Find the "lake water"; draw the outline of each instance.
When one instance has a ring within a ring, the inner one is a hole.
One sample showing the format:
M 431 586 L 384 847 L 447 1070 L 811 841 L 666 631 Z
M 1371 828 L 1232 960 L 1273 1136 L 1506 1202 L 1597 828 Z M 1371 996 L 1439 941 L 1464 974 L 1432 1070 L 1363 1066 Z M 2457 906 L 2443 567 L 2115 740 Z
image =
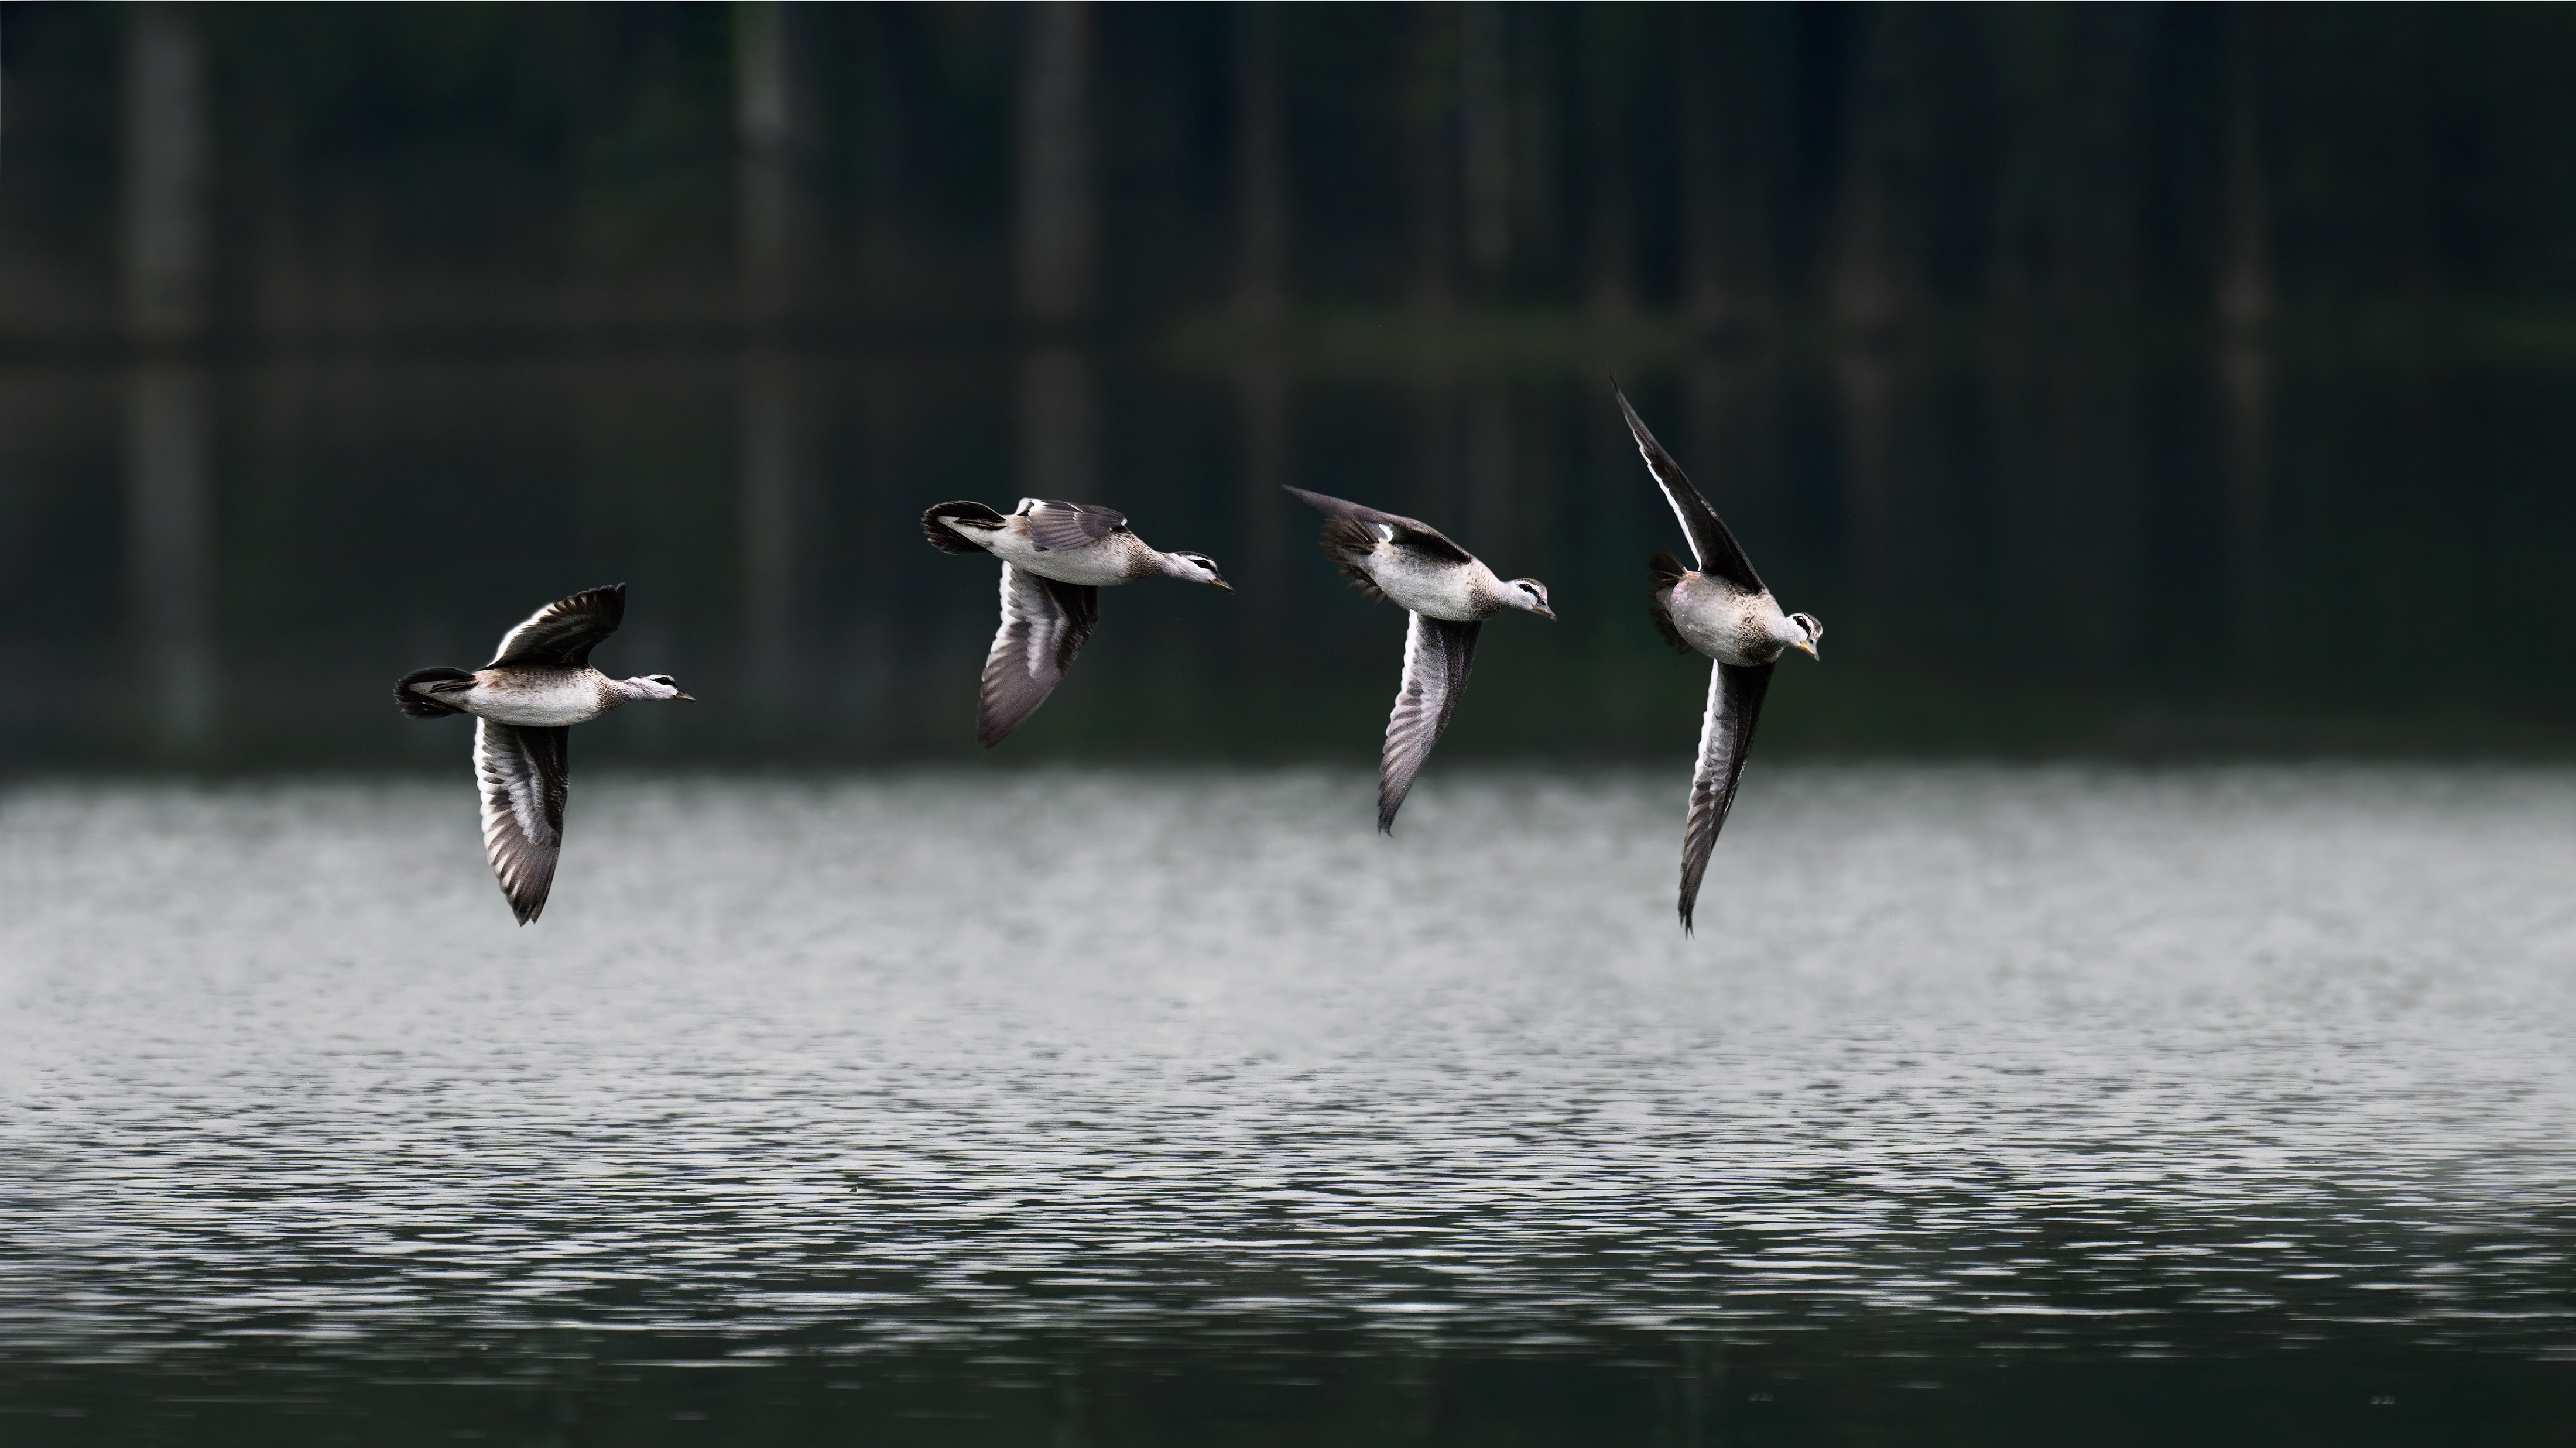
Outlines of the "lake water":
M 2576 1399 L 2576 773 L 2319 768 L 2183 771 L 1755 766 L 1690 941 L 1672 918 L 1681 775 L 1433 772 L 1385 842 L 1364 771 L 926 773 L 798 779 L 582 777 L 550 912 L 520 931 L 483 870 L 461 761 L 453 779 L 298 783 L 19 783 L 0 810 L 0 1438 L 13 1443 L 1038 1443 L 2564 1442 Z

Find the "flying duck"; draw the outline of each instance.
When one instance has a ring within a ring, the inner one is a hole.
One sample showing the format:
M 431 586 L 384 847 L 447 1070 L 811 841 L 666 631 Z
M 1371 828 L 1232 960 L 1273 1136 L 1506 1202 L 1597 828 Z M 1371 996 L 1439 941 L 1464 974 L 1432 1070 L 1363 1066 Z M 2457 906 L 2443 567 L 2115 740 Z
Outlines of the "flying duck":
M 667 674 L 612 679 L 589 665 L 589 652 L 623 621 L 624 583 L 584 591 L 547 605 L 506 633 L 493 660 L 475 672 L 446 667 L 418 670 L 397 681 L 395 700 L 405 714 L 417 720 L 465 713 L 476 717 L 474 757 L 481 794 L 483 834 L 490 865 L 521 926 L 539 917 L 547 900 L 560 849 L 568 782 L 568 729 L 636 700 L 691 700 Z
M 1388 599 L 1408 610 L 1410 618 L 1399 691 L 1389 720 L 1382 753 L 1378 821 L 1379 833 L 1388 834 L 1415 778 L 1447 726 L 1469 672 L 1482 620 L 1505 609 L 1520 609 L 1554 620 L 1545 586 L 1534 579 L 1502 580 L 1485 564 L 1427 523 L 1289 486 L 1287 491 L 1327 515 L 1321 547 L 1350 583 L 1371 600 Z
M 1172 577 L 1232 591 L 1211 559 L 1197 552 L 1158 552 L 1133 532 L 1123 514 L 1106 507 L 1024 497 L 1008 517 L 972 500 L 932 506 L 921 516 L 926 538 L 933 546 L 955 555 L 985 551 L 1003 560 L 1000 587 L 1001 622 L 988 653 L 981 684 L 978 739 L 987 749 L 996 745 L 1035 712 L 1057 686 L 1098 621 L 1098 588 L 1150 577 Z
M 1699 568 L 1690 570 L 1669 552 L 1659 552 L 1649 561 L 1649 611 L 1659 634 L 1682 654 L 1703 654 L 1715 660 L 1687 814 L 1678 906 L 1686 934 L 1692 930 L 1695 902 L 1714 844 L 1730 810 L 1776 661 L 1791 648 L 1816 658 L 1823 625 L 1808 613 L 1784 614 L 1730 531 L 1644 424 L 1622 392 L 1614 387 L 1614 394 L 1641 454 L 1689 539 Z

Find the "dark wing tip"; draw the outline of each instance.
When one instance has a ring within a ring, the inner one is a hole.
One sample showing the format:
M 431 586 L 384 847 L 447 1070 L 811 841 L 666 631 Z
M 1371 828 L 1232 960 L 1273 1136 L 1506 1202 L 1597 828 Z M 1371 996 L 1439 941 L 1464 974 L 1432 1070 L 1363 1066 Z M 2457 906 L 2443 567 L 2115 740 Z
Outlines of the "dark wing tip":
M 1633 440 L 1645 455 L 1651 467 L 1659 470 L 1668 469 L 1677 474 L 1682 472 L 1622 391 L 1615 396 Z

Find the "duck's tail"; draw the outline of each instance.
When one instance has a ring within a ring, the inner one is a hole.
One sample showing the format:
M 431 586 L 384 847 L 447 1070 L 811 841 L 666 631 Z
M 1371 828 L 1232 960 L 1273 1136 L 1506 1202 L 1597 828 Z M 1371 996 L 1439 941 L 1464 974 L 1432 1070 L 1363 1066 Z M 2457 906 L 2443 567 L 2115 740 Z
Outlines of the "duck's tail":
M 464 713 L 462 709 L 443 702 L 417 689 L 416 685 L 454 682 L 470 685 L 474 678 L 473 672 L 449 667 L 434 667 L 413 672 L 398 680 L 395 695 L 398 705 L 407 716 L 417 719 L 431 718 Z
M 922 522 L 927 541 L 942 551 L 957 554 L 973 554 L 985 551 L 960 534 L 943 519 L 952 520 L 970 527 L 997 528 L 1004 522 L 1003 515 L 980 502 L 959 501 L 938 504 L 924 512 Z

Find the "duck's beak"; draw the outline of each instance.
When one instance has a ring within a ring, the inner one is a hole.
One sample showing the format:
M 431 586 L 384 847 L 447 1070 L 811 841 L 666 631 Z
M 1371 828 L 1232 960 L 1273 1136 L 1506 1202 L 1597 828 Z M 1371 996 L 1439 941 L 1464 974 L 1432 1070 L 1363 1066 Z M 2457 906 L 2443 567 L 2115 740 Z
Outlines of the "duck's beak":
M 694 697 L 685 693 L 676 693 L 673 697 L 675 701 L 688 702 L 695 702 Z
M 1810 654 L 1811 658 L 1816 658 L 1820 663 L 1820 655 L 1815 645 L 1812 641 L 1801 640 L 1792 646 Z
M 1557 617 L 1549 606 L 1544 603 L 1533 607 L 1530 611 L 1551 621 L 1556 621 Z
M 1207 581 L 1210 585 L 1230 593 L 1234 591 L 1229 584 L 1220 578 L 1212 578 Z

